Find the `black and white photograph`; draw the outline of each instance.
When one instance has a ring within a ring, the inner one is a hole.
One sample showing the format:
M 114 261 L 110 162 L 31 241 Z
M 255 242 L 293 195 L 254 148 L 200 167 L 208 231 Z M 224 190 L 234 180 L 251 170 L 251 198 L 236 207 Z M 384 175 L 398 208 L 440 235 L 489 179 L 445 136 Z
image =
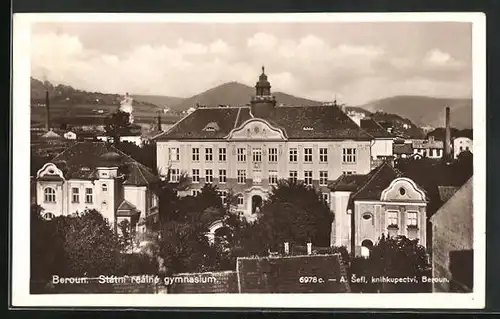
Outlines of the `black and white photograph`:
M 28 306 L 271 307 L 484 308 L 485 266 L 485 110 L 485 16 L 478 13 L 330 14 L 81 14 L 18 14 L 14 16 L 13 150 L 12 273 L 13 304 Z

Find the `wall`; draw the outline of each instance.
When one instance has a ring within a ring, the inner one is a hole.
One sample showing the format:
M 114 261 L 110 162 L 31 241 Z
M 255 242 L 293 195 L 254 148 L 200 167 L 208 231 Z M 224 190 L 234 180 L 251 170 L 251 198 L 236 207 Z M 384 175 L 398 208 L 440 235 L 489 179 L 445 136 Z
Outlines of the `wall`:
M 212 169 L 214 181 L 221 189 L 230 189 L 235 193 L 243 193 L 255 184 L 265 190 L 269 190 L 270 186 L 268 182 L 270 169 L 278 172 L 278 179 L 289 179 L 289 171 L 297 171 L 299 181 L 304 179 L 304 171 L 312 171 L 313 184 L 325 193 L 330 192 L 326 186 L 319 186 L 320 171 L 328 171 L 328 183 L 336 179 L 345 171 L 355 172 L 359 174 L 366 174 L 371 170 L 370 141 L 251 141 L 216 141 L 211 141 L 179 141 L 157 142 L 157 162 L 160 169 L 160 173 L 166 175 L 168 167 L 188 173 L 191 178 L 193 169 L 199 169 L 200 175 L 200 183 L 193 183 L 192 188 L 201 188 L 204 184 L 205 169 Z M 342 163 L 342 148 L 356 148 L 356 163 Z M 254 165 L 252 161 L 252 148 L 262 148 L 262 163 Z M 168 161 L 168 148 L 179 148 L 180 156 L 179 161 Z M 268 148 L 276 148 L 278 152 L 278 163 L 268 163 Z M 319 148 L 328 148 L 328 163 L 319 163 Z M 246 148 L 246 162 L 241 163 L 237 161 L 237 148 Z M 295 164 L 289 162 L 289 152 L 290 148 L 296 148 L 298 152 L 298 160 Z M 309 163 L 304 163 L 304 148 L 312 148 L 313 162 Z M 246 170 L 246 184 L 237 183 L 237 170 Z M 213 148 L 213 162 L 205 162 L 204 148 Z M 226 148 L 227 162 L 218 162 L 218 148 Z M 225 184 L 218 183 L 219 169 L 226 169 L 227 180 Z M 192 148 L 199 148 L 200 161 L 192 162 Z M 261 174 L 261 182 L 257 184 L 253 183 L 254 170 L 259 170 Z M 252 206 L 246 201 L 252 196 L 246 195 L 244 209 Z
M 381 202 L 370 202 L 356 201 L 354 210 L 355 230 L 355 251 L 359 251 L 363 240 L 370 240 L 374 245 L 382 234 L 389 235 L 388 226 L 387 211 L 396 211 L 398 214 L 398 228 L 394 235 L 402 235 L 412 239 L 419 239 L 419 243 L 425 247 L 426 245 L 426 211 L 425 206 L 409 203 L 393 204 Z M 407 212 L 418 212 L 418 219 L 417 224 L 418 228 L 415 236 L 408 230 L 408 226 Z M 366 212 L 373 217 L 367 220 L 362 217 Z
M 377 156 L 393 156 L 393 139 L 375 139 L 371 148 L 371 155 L 372 159 L 377 159 Z
M 349 199 L 351 192 L 342 192 L 338 191 L 336 192 L 332 192 L 330 198 L 330 209 L 334 214 L 334 220 L 332 223 L 332 228 L 330 244 L 332 246 L 346 246 L 350 252 L 351 228 L 351 214 L 347 211 L 347 207 Z
M 341 276 L 346 275 L 345 269 L 341 262 L 339 255 L 312 255 L 306 256 L 256 258 L 238 258 L 237 263 L 238 280 L 240 293 L 341 293 L 350 292 L 350 286 L 346 283 L 340 282 Z M 324 283 L 300 283 L 300 277 L 314 277 L 323 279 Z M 327 279 L 337 279 L 337 281 L 330 281 Z
M 472 260 L 462 260 L 458 270 L 459 278 L 453 273 L 453 264 L 452 255 L 458 253 L 470 254 L 470 258 L 472 258 L 473 242 L 473 213 L 472 190 L 472 179 L 460 189 L 434 214 L 431 220 L 433 229 L 432 248 L 433 253 L 432 256 L 433 278 L 445 278 L 458 281 L 449 283 L 435 283 L 433 286 L 433 291 L 438 292 L 448 292 L 454 290 L 453 283 L 463 288 L 464 281 L 470 281 L 468 289 L 472 288 Z M 466 276 L 465 280 L 459 277 Z M 459 274 L 464 271 L 469 273 Z
M 145 218 L 147 211 L 146 199 L 146 195 L 147 188 L 144 186 L 133 186 L 127 185 L 123 187 L 124 189 L 124 199 L 128 201 L 136 207 L 141 213 L 140 218 Z

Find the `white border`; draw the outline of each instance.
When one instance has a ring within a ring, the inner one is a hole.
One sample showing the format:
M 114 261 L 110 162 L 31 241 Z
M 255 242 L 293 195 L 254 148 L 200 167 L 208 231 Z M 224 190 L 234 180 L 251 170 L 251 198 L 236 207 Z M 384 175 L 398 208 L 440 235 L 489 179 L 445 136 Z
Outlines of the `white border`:
M 12 242 L 12 307 L 52 306 L 77 307 L 91 306 L 160 307 L 220 307 L 293 308 L 396 308 L 400 309 L 417 308 L 427 309 L 432 308 L 444 309 L 451 308 L 472 309 L 485 308 L 485 261 L 486 165 L 486 19 L 484 13 L 341 13 L 285 14 L 134 14 L 115 13 L 93 14 L 60 14 L 25 13 L 14 14 L 13 41 L 13 154 Z M 195 295 L 113 294 L 29 295 L 29 288 L 29 237 L 29 193 L 30 115 L 30 25 L 35 22 L 146 22 L 150 23 L 167 22 L 228 23 L 281 22 L 424 22 L 473 22 L 473 69 L 474 187 L 474 292 L 465 294 L 440 293 L 424 294 L 240 294 L 205 294 L 200 298 Z

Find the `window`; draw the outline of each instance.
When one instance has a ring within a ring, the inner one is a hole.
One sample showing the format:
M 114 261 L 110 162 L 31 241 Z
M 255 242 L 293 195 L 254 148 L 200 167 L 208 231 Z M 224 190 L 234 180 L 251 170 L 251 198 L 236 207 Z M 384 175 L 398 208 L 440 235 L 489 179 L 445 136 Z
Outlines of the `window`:
M 258 163 L 262 162 L 262 150 L 260 149 L 253 149 L 252 152 L 252 158 L 253 162 L 257 162 Z
M 289 149 L 289 161 L 294 163 L 297 162 L 297 155 L 298 153 L 296 148 L 293 148 Z
M 220 197 L 222 204 L 227 204 L 227 198 L 228 192 L 225 190 L 221 190 L 223 191 L 218 191 L 218 196 Z
M 396 211 L 389 211 L 387 212 L 388 226 L 398 226 L 398 212 Z
M 329 198 L 330 194 L 328 193 L 323 193 L 322 196 L 324 202 L 328 204 L 329 202 Z
M 356 172 L 354 171 L 343 171 L 344 176 L 345 175 L 349 175 L 356 174 Z
M 402 186 L 399 190 L 400 195 L 405 195 L 406 193 L 406 191 Z
M 44 201 L 48 203 L 55 203 L 56 201 L 56 193 L 54 189 L 50 187 L 46 187 L 44 191 Z
M 269 173 L 269 185 L 277 185 L 278 179 L 278 172 L 275 170 L 270 170 Z
M 93 189 L 91 188 L 86 188 L 85 191 L 85 203 L 93 203 Z
M 297 171 L 290 171 L 289 174 L 289 178 L 290 182 L 296 182 L 297 180 Z
M 193 148 L 192 151 L 192 160 L 198 162 L 200 158 L 199 157 L 199 148 Z
M 72 203 L 79 203 L 79 188 L 72 188 Z
M 226 160 L 226 148 L 220 148 L 218 149 L 219 153 L 219 161 L 221 162 L 225 162 Z
M 103 192 L 107 192 L 108 189 L 107 184 L 102 184 L 102 190 Z
M 311 163 L 313 161 L 312 158 L 312 148 L 304 148 L 304 162 Z
M 51 220 L 55 217 L 53 213 L 49 212 L 47 212 L 43 214 L 43 218 L 46 220 Z
M 278 155 L 277 148 L 269 148 L 269 162 L 272 163 L 276 163 L 278 160 Z
M 226 183 L 227 179 L 227 176 L 226 169 L 220 169 L 219 172 L 219 183 Z
M 468 145 L 466 148 L 466 151 L 470 151 L 470 149 Z
M 205 148 L 205 161 L 209 162 L 213 161 L 213 152 L 212 148 Z
M 363 219 L 366 220 L 370 220 L 372 218 L 372 214 L 367 212 L 368 213 L 364 213 L 362 216 Z
M 244 204 L 244 196 L 241 194 L 240 193 L 237 197 L 237 205 L 239 206 L 243 206 Z
M 463 151 L 463 147 L 461 145 L 459 148 L 459 152 L 462 152 Z
M 170 178 L 169 182 L 179 182 L 180 178 L 180 173 L 179 169 L 170 169 L 170 174 L 169 172 Z
M 202 192 L 198 189 L 193 189 L 192 192 L 192 196 L 197 196 Z
M 305 185 L 312 185 L 312 171 L 304 171 L 304 181 Z
M 253 178 L 253 183 L 256 184 L 260 184 L 262 181 L 262 174 L 261 170 L 254 170 L 253 173 L 252 180 Z
M 326 148 L 320 148 L 319 151 L 319 159 L 320 163 L 327 163 L 328 161 L 328 149 Z
M 179 161 L 179 148 L 169 148 L 169 160 L 172 161 Z
M 416 227 L 418 225 L 417 220 L 417 212 L 407 212 L 407 224 L 408 226 L 412 226 Z
M 237 170 L 237 183 L 242 184 L 246 183 L 246 170 Z
M 206 169 L 205 172 L 205 183 L 213 183 L 213 170 L 211 169 Z
M 246 161 L 246 157 L 245 148 L 238 148 L 237 151 L 237 161 L 240 162 L 244 162 Z
M 193 169 L 192 172 L 192 182 L 195 183 L 199 183 L 200 181 L 200 173 L 199 169 Z
M 343 163 L 355 163 L 356 161 L 356 149 L 354 148 L 344 148 L 343 151 Z
M 328 181 L 328 171 L 320 171 L 319 174 L 319 182 L 320 186 L 326 186 Z

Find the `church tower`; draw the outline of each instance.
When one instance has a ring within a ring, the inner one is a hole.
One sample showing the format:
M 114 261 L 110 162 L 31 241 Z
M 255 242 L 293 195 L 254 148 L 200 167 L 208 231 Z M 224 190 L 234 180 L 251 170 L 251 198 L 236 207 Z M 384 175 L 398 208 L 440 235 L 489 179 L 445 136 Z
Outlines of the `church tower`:
M 257 82 L 255 87 L 256 91 L 256 95 L 252 97 L 251 104 L 251 112 L 254 117 L 265 118 L 271 116 L 276 106 L 276 102 L 275 97 L 271 95 L 271 86 L 265 73 L 264 67 L 262 67 L 262 73 L 259 77 L 259 81 Z

